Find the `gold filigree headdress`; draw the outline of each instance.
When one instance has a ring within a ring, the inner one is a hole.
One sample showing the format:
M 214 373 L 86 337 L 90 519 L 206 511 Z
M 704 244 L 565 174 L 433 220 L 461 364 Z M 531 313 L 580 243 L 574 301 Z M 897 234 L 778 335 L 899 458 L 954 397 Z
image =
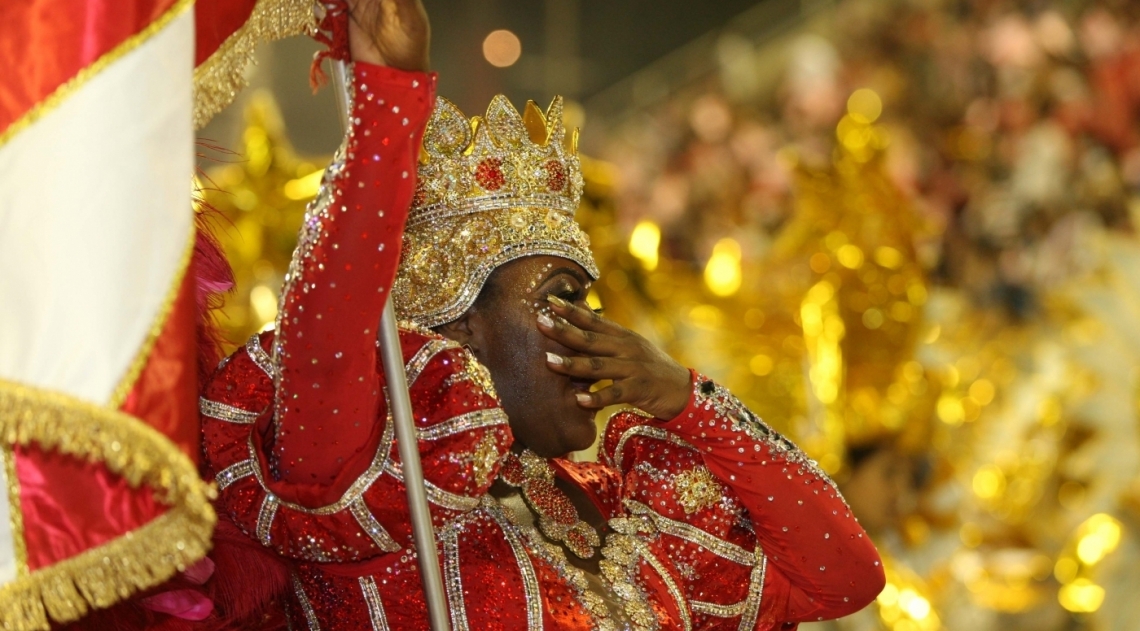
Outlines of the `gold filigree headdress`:
M 599 274 L 589 248 L 589 239 L 573 219 L 584 187 L 577 152 L 577 130 L 567 134 L 562 121 L 562 98 L 556 97 L 545 114 L 531 101 L 521 116 L 505 96 L 499 95 L 493 98 L 484 118 L 467 119 L 453 103 L 439 97 L 424 136 L 416 192 L 405 229 L 401 259 L 393 291 L 398 316 L 429 328 L 455 320 L 470 308 L 492 270 L 509 261 L 529 255 L 554 255 L 578 262 L 595 280 Z

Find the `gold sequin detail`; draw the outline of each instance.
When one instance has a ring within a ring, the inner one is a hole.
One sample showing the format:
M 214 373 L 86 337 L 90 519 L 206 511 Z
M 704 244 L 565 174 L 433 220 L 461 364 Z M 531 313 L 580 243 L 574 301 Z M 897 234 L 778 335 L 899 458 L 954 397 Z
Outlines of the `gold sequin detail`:
M 704 508 L 714 506 L 719 502 L 723 494 L 720 484 L 705 466 L 698 466 L 693 469 L 677 474 L 674 479 L 674 484 L 677 494 L 677 500 L 688 516 Z
M 496 438 L 493 433 L 486 433 L 477 444 L 472 455 L 472 469 L 475 480 L 479 483 L 490 479 L 499 460 L 500 452 Z
M 259 44 L 299 34 L 312 34 L 316 28 L 313 0 L 258 0 L 247 21 L 222 43 L 217 50 L 195 69 L 193 74 L 194 104 L 194 126 L 196 130 L 204 127 L 214 115 L 229 105 L 247 83 L 245 72 L 248 65 L 254 61 L 255 49 Z

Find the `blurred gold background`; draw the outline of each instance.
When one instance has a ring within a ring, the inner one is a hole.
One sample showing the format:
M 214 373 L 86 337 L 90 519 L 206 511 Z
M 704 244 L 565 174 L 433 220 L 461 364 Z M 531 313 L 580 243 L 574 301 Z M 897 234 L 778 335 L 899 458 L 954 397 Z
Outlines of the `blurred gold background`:
M 834 475 L 887 559 L 889 585 L 872 608 L 844 620 L 818 625 L 841 630 L 1133 629 L 1140 578 L 1140 447 L 1136 367 L 1140 352 L 1140 253 L 1134 227 L 1140 209 L 1140 16 L 1130 3 L 1040 3 L 1025 7 L 984 1 L 854 1 L 815 4 L 787 28 L 747 30 L 748 15 L 570 109 L 585 125 L 587 195 L 578 217 L 592 237 L 603 274 L 591 299 L 606 307 L 606 315 L 644 334 L 680 359 L 723 382 L 771 424 L 794 439 Z M 300 155 L 293 149 L 271 91 L 259 91 L 245 98 L 236 153 L 208 167 L 201 181 L 238 281 L 223 310 L 227 338 L 235 345 L 270 322 L 306 201 L 315 193 L 326 155 Z M 701 62 L 707 73 L 681 72 Z

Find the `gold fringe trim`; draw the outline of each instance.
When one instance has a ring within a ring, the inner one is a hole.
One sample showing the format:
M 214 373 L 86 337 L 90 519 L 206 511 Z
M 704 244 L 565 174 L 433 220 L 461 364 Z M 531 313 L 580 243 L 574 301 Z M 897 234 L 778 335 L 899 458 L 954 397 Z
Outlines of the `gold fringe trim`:
M 193 0 L 178 0 L 168 11 L 137 33 L 129 37 L 79 72 L 34 106 L 0 133 L 0 146 L 5 145 L 18 133 L 57 108 L 68 98 L 110 65 L 125 55 L 131 52 L 147 41 L 193 5 Z
M 317 26 L 314 10 L 317 4 L 311 0 L 258 0 L 246 22 L 222 43 L 220 47 L 195 69 L 193 77 L 195 102 L 194 107 L 194 126 L 196 130 L 203 128 L 215 115 L 231 103 L 239 91 L 247 85 L 245 72 L 250 63 L 255 62 L 254 53 L 258 44 L 300 34 L 313 34 Z
M 7 482 L 7 490 L 9 506 L 9 524 L 14 547 L 17 578 L 25 578 L 28 574 L 27 554 L 22 511 L 13 448 L 9 445 L 0 445 L 0 455 L 3 459 L 4 471 Z
M 47 452 L 52 450 L 92 462 L 100 462 L 135 488 L 146 484 L 170 510 L 151 522 L 108 543 L 24 576 L 0 588 L 0 628 L 18 630 L 49 629 L 49 619 L 62 623 L 77 620 L 91 608 L 105 608 L 159 583 L 206 555 L 216 516 L 209 501 L 216 496 L 213 486 L 200 480 L 192 461 L 159 432 L 124 412 L 87 403 L 66 395 L 0 380 L 0 437 L 8 445 L 36 445 Z
M 158 310 L 147 335 L 123 377 L 113 391 L 107 408 L 120 409 L 140 375 L 148 360 L 155 344 L 166 324 L 174 305 L 181 291 L 185 275 L 189 268 L 194 250 L 196 238 L 196 227 L 191 221 L 189 233 L 189 239 L 177 268 L 173 281 Z

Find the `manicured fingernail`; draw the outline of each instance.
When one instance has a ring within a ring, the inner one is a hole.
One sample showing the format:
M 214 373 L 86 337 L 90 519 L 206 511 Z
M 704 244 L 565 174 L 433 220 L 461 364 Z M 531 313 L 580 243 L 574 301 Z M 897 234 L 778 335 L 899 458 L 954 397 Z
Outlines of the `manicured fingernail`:
M 553 328 L 554 323 L 550 316 L 544 313 L 539 313 L 537 316 L 537 320 L 540 325 L 547 328 Z
M 553 304 L 559 307 L 565 307 L 569 306 L 569 303 L 557 296 L 553 294 L 547 294 L 547 300 Z
M 583 405 L 587 405 L 591 404 L 593 399 L 591 395 L 586 393 L 577 393 L 576 398 L 578 403 Z
M 560 365 L 564 364 L 564 359 L 560 356 L 550 352 L 546 353 L 548 363 L 556 365 Z

